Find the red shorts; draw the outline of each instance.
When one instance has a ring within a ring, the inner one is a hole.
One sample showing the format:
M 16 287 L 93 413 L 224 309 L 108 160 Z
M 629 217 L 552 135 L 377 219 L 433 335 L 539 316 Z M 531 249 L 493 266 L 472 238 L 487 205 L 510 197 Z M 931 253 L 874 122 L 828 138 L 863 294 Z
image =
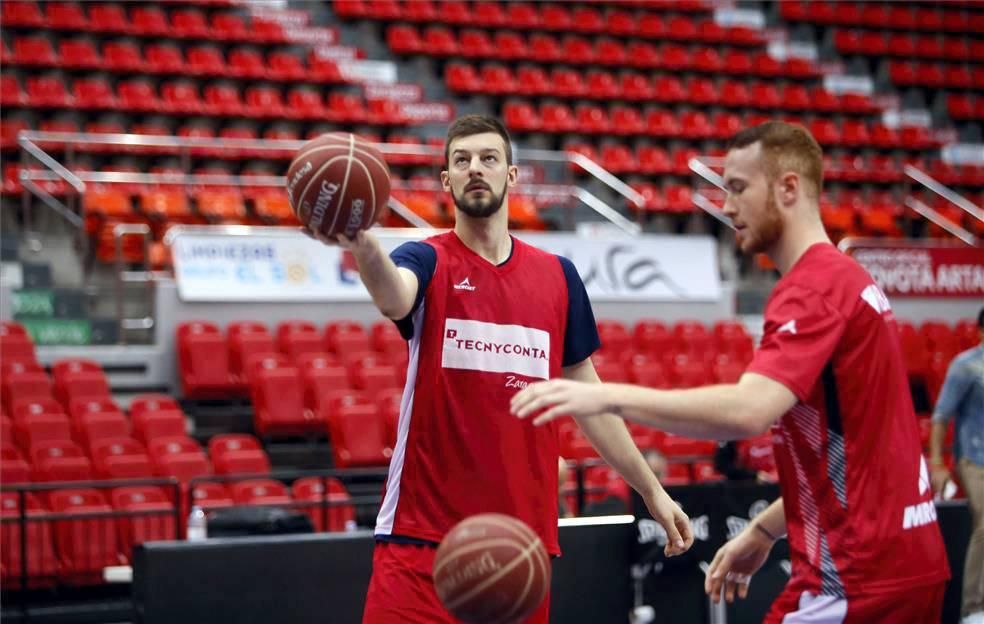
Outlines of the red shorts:
M 939 583 L 891 593 L 882 593 L 846 599 L 829 596 L 817 596 L 807 592 L 785 591 L 776 599 L 763 624 L 873 624 L 877 623 L 896 624 L 940 624 L 946 583 Z
M 367 595 L 363 617 L 363 624 L 459 624 L 460 621 L 451 616 L 441 604 L 434 588 L 432 573 L 436 548 L 431 546 L 398 544 L 386 542 L 376 542 L 373 557 L 373 571 Z M 549 624 L 549 592 L 544 602 L 524 624 Z

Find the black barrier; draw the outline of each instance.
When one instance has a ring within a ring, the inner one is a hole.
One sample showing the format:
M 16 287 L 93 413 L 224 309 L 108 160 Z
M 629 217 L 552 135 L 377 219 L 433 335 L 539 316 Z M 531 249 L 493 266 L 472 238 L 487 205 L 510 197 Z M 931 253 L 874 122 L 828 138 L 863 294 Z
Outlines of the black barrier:
M 704 569 L 701 564 L 709 564 L 718 548 L 744 528 L 750 519 L 762 511 L 779 496 L 778 486 L 731 482 L 682 487 L 668 487 L 667 491 L 689 513 L 696 541 L 689 552 L 679 557 L 667 558 L 662 553 L 666 540 L 665 531 L 652 520 L 639 496 L 634 494 L 633 503 L 637 516 L 633 573 L 641 587 L 641 603 L 653 606 L 660 614 L 662 605 L 673 604 L 673 616 L 666 619 L 657 618 L 654 622 L 712 622 L 732 624 L 757 624 L 762 620 L 790 577 L 789 549 L 786 540 L 778 541 L 763 568 L 756 574 L 747 599 L 712 609 L 703 589 Z M 942 622 L 957 624 L 959 617 L 963 562 L 969 540 L 970 520 L 965 500 L 937 503 L 938 518 L 945 542 L 953 576 L 946 590 Z
M 176 622 L 258 624 L 359 624 L 371 570 L 373 536 L 368 530 L 345 534 L 325 534 L 207 540 L 193 543 L 147 543 L 135 551 L 133 590 L 135 609 L 140 624 L 172 624 Z M 606 519 L 577 520 L 574 526 L 561 526 L 560 541 L 564 555 L 553 562 L 551 621 L 555 624 L 624 624 L 632 603 L 628 571 L 634 526 L 630 517 L 624 517 L 619 524 L 585 525 L 581 522 L 602 522 Z

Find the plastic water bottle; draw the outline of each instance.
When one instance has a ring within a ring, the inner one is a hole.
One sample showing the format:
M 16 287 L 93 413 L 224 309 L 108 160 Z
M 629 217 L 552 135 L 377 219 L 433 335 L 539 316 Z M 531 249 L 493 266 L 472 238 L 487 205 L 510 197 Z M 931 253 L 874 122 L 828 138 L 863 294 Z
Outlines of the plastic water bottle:
M 207 537 L 207 518 L 205 513 L 199 506 L 195 505 L 192 508 L 188 518 L 187 527 L 187 541 L 204 541 Z

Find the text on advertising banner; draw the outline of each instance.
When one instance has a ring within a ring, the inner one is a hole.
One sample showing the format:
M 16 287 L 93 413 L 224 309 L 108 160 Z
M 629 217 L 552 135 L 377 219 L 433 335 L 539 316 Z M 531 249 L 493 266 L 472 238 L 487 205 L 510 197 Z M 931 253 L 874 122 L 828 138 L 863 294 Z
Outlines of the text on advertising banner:
M 338 247 L 326 246 L 294 230 L 278 231 L 274 228 L 199 228 L 175 229 L 170 238 L 179 295 L 183 301 L 239 302 L 254 301 L 368 301 L 369 297 L 359 278 L 357 266 L 352 255 Z M 599 301 L 717 301 L 721 294 L 714 238 L 700 236 L 586 237 L 571 233 L 521 233 L 518 238 L 547 251 L 567 257 L 575 264 L 592 299 Z M 429 230 L 377 230 L 375 232 L 387 253 L 406 240 L 418 240 L 436 232 Z
M 952 298 L 959 297 L 984 298 L 984 247 L 938 247 L 934 248 L 874 247 L 859 247 L 854 249 L 851 255 L 869 272 L 886 295 L 890 297 L 932 297 Z

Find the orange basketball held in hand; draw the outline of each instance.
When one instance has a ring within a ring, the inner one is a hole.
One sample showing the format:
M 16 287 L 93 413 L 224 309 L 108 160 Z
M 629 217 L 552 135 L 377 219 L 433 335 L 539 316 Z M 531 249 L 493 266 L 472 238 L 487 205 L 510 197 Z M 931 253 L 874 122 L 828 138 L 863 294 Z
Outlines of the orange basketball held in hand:
M 312 230 L 330 237 L 341 234 L 351 238 L 358 230 L 369 229 L 385 212 L 390 193 L 390 172 L 382 154 L 372 143 L 351 133 L 329 133 L 311 140 L 299 149 L 288 170 L 286 180 L 288 197 L 292 208 L 300 222 Z
M 509 624 L 523 621 L 542 603 L 550 587 L 551 569 L 549 557 L 539 536 L 522 521 L 507 515 L 488 513 L 469 517 L 455 525 L 442 540 L 435 557 L 433 576 L 438 597 L 452 615 L 469 624 Z

